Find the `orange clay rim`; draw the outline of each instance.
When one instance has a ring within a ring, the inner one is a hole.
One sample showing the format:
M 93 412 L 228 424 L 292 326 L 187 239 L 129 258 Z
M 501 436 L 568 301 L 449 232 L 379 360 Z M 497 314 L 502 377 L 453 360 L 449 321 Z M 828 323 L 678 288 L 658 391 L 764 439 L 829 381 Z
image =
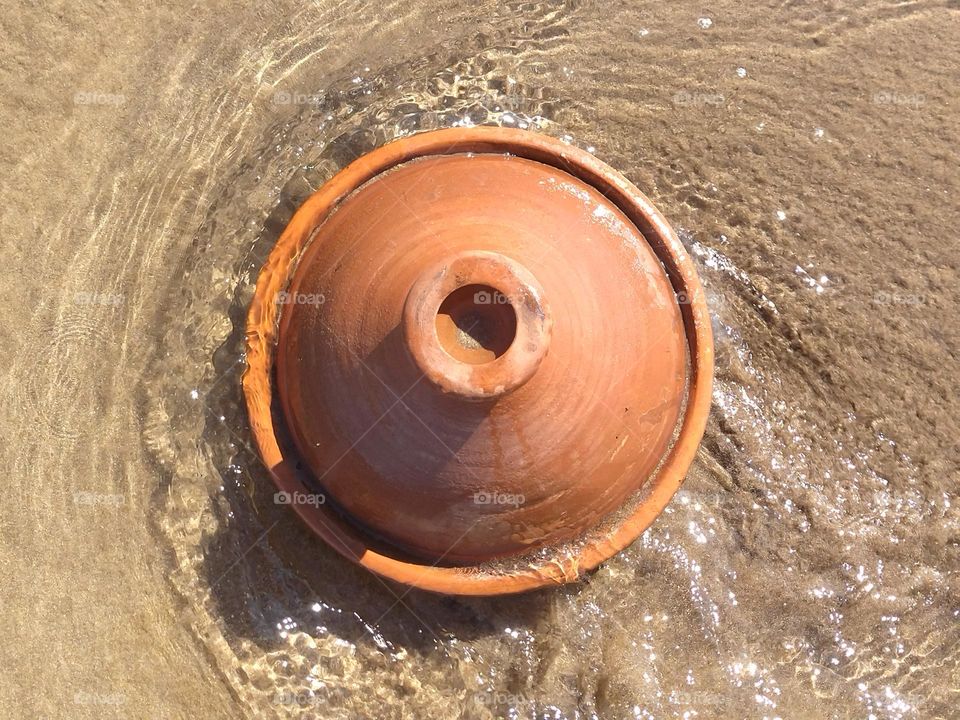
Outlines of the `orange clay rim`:
M 686 406 L 675 441 L 654 476 L 639 490 L 644 496 L 632 512 L 601 533 L 588 532 L 583 543 L 564 550 L 562 558 L 536 558 L 508 570 L 496 570 L 496 565 L 451 567 L 432 565 L 385 554 L 384 547 L 343 519 L 329 505 L 293 504 L 293 509 L 312 530 L 344 557 L 382 576 L 410 586 L 439 593 L 467 595 L 500 595 L 573 582 L 629 545 L 653 523 L 682 483 L 702 439 L 711 403 L 713 371 L 713 342 L 707 305 L 696 270 L 673 229 L 645 195 L 618 172 L 585 151 L 548 136 L 516 129 L 484 126 L 431 131 L 399 139 L 374 150 L 349 164 L 303 203 L 284 230 L 260 272 L 248 314 L 246 330 L 246 367 L 242 381 L 251 427 L 259 452 L 280 492 L 313 493 L 296 472 L 297 458 L 292 447 L 282 447 L 275 422 L 283 413 L 273 413 L 272 365 L 281 305 L 276 296 L 286 288 L 301 255 L 315 231 L 343 199 L 370 179 L 400 164 L 423 156 L 468 153 L 507 153 L 552 166 L 590 184 L 620 208 L 639 229 L 662 263 L 680 301 L 691 363 Z

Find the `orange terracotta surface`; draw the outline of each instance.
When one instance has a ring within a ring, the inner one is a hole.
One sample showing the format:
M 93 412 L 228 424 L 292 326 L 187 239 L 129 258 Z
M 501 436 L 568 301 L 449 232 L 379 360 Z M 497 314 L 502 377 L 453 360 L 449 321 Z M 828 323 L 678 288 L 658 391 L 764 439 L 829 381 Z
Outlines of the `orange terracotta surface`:
M 291 220 L 260 275 L 249 316 L 244 389 L 257 445 L 281 491 L 323 493 L 327 502 L 292 506 L 316 532 L 346 557 L 390 578 L 437 592 L 493 595 L 574 580 L 628 544 L 652 522 L 681 482 L 702 435 L 710 400 L 712 345 L 706 308 L 696 273 L 672 230 L 644 196 L 620 175 L 588 154 L 545 136 L 498 127 L 429 132 L 389 144 L 357 160 L 311 197 Z

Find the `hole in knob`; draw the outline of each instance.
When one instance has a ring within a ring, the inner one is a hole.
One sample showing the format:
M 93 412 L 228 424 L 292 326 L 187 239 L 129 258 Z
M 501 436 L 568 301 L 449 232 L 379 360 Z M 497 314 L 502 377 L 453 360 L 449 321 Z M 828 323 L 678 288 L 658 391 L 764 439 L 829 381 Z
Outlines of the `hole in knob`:
M 517 319 L 515 311 L 506 296 L 491 286 L 479 284 L 471 284 L 459 288 L 448 295 L 439 308 L 436 320 L 437 335 L 444 350 L 455 359 L 470 364 L 481 364 L 493 361 L 505 353 L 512 343 L 516 335 Z

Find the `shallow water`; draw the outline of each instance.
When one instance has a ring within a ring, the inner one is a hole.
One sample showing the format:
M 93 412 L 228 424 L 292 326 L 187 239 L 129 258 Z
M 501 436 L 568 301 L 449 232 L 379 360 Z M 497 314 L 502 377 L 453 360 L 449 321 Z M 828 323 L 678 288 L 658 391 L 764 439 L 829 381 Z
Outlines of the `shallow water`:
M 8 470 L 0 516 L 1 715 L 5 717 L 632 718 L 662 717 L 903 718 L 955 717 L 960 693 L 960 514 L 957 506 L 958 254 L 959 16 L 956 3 L 716 3 L 708 6 L 583 2 L 451 2 L 279 3 L 242 8 L 216 3 L 167 9 L 80 3 L 58 9 L 5 9 L 1 101 L 4 129 L 0 312 L 0 457 Z M 239 388 L 243 315 L 258 268 L 298 203 L 352 158 L 394 137 L 432 128 L 485 123 L 527 127 L 586 147 L 635 181 L 677 227 L 707 288 L 718 351 L 713 413 L 699 456 L 675 502 L 641 539 L 578 586 L 514 598 L 457 600 L 408 591 L 357 570 L 315 539 L 272 496 L 272 485 L 252 450 Z

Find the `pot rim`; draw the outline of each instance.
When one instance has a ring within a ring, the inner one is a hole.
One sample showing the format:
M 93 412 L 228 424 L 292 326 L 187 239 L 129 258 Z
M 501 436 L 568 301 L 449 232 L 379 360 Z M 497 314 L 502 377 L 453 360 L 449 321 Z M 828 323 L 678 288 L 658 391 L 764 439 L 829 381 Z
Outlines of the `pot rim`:
M 675 439 L 655 474 L 638 491 L 645 495 L 630 512 L 601 534 L 587 531 L 586 542 L 564 550 L 562 558 L 537 556 L 515 568 L 497 570 L 496 564 L 476 566 L 440 566 L 387 553 L 384 545 L 338 515 L 328 504 L 293 503 L 292 507 L 310 528 L 341 555 L 379 575 L 413 587 L 439 593 L 465 595 L 500 595 L 572 582 L 628 546 L 652 524 L 684 480 L 703 435 L 711 403 L 713 372 L 713 341 L 707 304 L 695 267 L 671 226 L 645 195 L 617 171 L 584 150 L 537 132 L 494 126 L 434 130 L 401 138 L 379 147 L 350 163 L 307 199 L 295 213 L 271 251 L 258 276 L 246 323 L 246 368 L 241 379 L 251 427 L 261 457 L 279 491 L 291 494 L 315 492 L 300 477 L 297 454 L 291 443 L 281 443 L 275 422 L 283 413 L 273 411 L 277 400 L 272 375 L 280 306 L 276 296 L 287 288 L 298 261 L 317 229 L 343 199 L 376 176 L 400 164 L 425 156 L 473 153 L 510 154 L 552 166 L 595 187 L 636 225 L 663 265 L 680 302 L 690 360 L 686 407 Z

